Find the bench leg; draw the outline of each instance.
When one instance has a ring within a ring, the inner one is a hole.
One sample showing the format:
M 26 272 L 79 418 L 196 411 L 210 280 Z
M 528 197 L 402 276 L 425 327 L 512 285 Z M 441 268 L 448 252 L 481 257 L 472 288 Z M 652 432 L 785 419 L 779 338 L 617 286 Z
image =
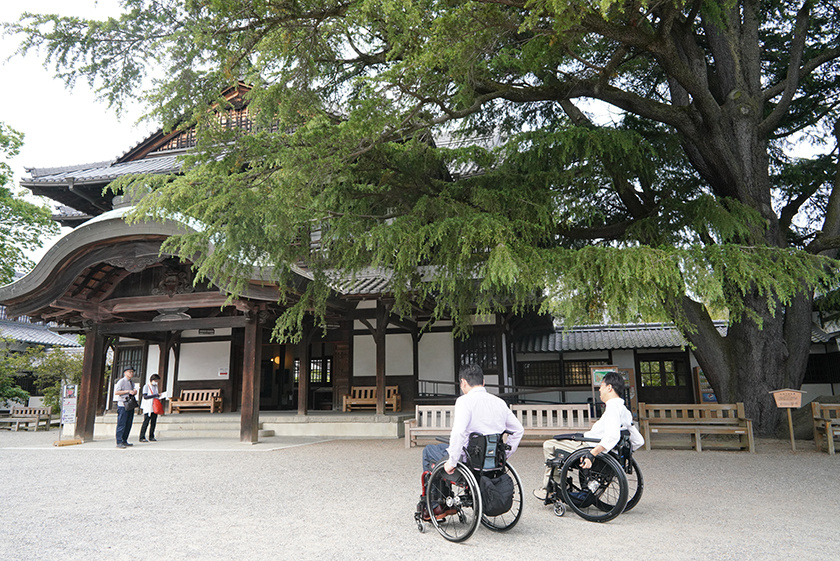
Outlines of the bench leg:
M 834 435 L 834 431 L 830 429 L 826 429 L 826 437 L 829 455 L 835 455 Z
M 702 452 L 701 435 L 700 431 L 698 430 L 694 432 L 695 447 L 696 451 L 701 452 Z
M 814 426 L 814 437 L 816 448 L 818 452 L 822 451 L 822 440 L 821 427 Z

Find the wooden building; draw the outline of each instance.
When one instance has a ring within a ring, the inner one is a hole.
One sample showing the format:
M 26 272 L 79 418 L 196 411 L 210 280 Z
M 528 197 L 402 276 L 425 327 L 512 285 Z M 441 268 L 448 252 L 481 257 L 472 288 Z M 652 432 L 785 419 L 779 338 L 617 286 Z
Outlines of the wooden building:
M 74 229 L 62 237 L 28 275 L 0 289 L 0 301 L 12 316 L 24 315 L 61 324 L 65 330 L 85 333 L 84 369 L 75 437 L 92 440 L 95 416 L 113 408 L 112 385 L 126 367 L 133 367 L 141 384 L 153 373 L 160 373 L 167 391 L 176 396 L 183 389 L 222 389 L 224 411 L 240 411 L 240 440 L 256 442 L 260 411 L 295 410 L 302 416 L 312 409 L 340 409 L 342 397 L 355 385 L 377 386 L 376 414 L 385 414 L 384 387 L 398 385 L 403 409 L 412 411 L 419 400 L 452 399 L 457 395 L 456 371 L 461 362 L 480 362 L 494 391 L 505 392 L 514 384 L 513 341 L 519 332 L 539 327 L 550 332 L 551 320 L 498 315 L 475 318 L 474 334 L 466 340 L 453 339 L 451 323 L 439 321 L 429 328 L 430 310 L 418 305 L 412 318 L 400 318 L 391 313 L 387 274 L 373 270 L 356 276 L 335 291 L 327 306 L 328 331 L 308 325 L 300 345 L 274 343 L 269 337 L 276 318 L 283 311 L 271 273 L 255 270 L 243 295 L 231 300 L 219 281 L 195 282 L 189 257 L 161 253 L 161 244 L 169 237 L 189 230 L 189 225 L 175 222 L 128 223 L 123 219 L 133 203 L 104 189 L 115 178 L 138 173 L 178 173 L 178 157 L 195 144 L 191 132 L 157 132 L 112 162 L 54 168 L 30 168 L 21 185 L 59 204 L 55 220 Z M 300 269 L 292 289 L 301 289 L 310 280 L 305 269 Z M 114 349 L 114 364 L 106 371 L 105 357 L 108 346 Z

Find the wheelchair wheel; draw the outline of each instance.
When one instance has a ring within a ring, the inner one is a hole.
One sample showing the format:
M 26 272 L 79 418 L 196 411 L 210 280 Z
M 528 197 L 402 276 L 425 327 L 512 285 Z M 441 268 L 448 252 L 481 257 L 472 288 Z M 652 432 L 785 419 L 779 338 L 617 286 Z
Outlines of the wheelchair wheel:
M 440 534 L 449 541 L 460 542 L 470 538 L 477 528 L 482 516 L 482 504 L 478 484 L 470 469 L 459 461 L 453 474 L 447 474 L 444 468 L 446 462 L 440 462 L 428 476 L 426 491 L 426 504 L 433 525 Z
M 634 508 L 639 501 L 643 493 L 644 485 L 643 477 L 636 460 L 631 458 L 630 463 L 630 473 L 628 473 L 626 469 L 624 472 L 626 476 L 628 484 L 628 499 L 623 512 L 627 512 Z
M 507 464 L 506 468 L 506 472 L 512 479 L 514 484 L 513 493 L 513 502 L 510 510 L 500 515 L 492 516 L 483 515 L 481 519 L 482 525 L 494 531 L 507 531 L 517 524 L 522 514 L 523 502 L 523 497 L 521 480 L 518 474 L 511 465 Z
M 615 518 L 623 511 L 627 501 L 628 489 L 626 476 L 616 460 L 608 454 L 600 454 L 596 456 L 591 469 L 585 470 L 581 468 L 580 461 L 590 449 L 582 449 L 574 452 L 566 460 L 561 470 L 560 492 L 564 503 L 577 514 L 588 521 L 605 522 Z

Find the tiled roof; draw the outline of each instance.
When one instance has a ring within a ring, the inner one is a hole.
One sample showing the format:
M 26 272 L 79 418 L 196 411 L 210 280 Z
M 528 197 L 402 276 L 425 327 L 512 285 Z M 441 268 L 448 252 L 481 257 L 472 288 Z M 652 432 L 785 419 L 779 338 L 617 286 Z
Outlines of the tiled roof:
M 517 345 L 517 350 L 524 353 L 531 352 L 561 352 L 644 348 L 670 348 L 684 346 L 686 342 L 675 326 L 667 324 L 629 324 L 627 325 L 599 325 L 577 326 L 567 330 L 559 329 L 553 334 L 534 335 L 522 339 Z M 718 330 L 725 334 L 726 324 L 718 323 Z
M 40 326 L 8 321 L 2 321 L 0 324 L 0 337 L 28 343 L 50 346 L 73 347 L 80 347 L 81 345 L 73 339 L 58 334 L 48 330 L 45 326 Z
M 31 177 L 24 181 L 28 183 L 66 183 L 70 180 L 77 182 L 100 181 L 107 181 L 127 175 L 150 173 L 171 173 L 180 170 L 179 153 L 145 158 L 141 160 L 116 164 L 109 162 L 105 162 L 60 168 L 28 168 Z
M 603 350 L 682 347 L 688 343 L 672 324 L 650 324 L 602 325 L 577 326 L 567 330 L 559 329 L 554 333 L 525 337 L 517 343 L 517 351 L 524 353 L 588 351 Z M 813 324 L 811 339 L 813 343 L 828 343 L 836 338 L 840 332 L 828 334 Z M 719 333 L 725 337 L 728 328 L 725 322 L 715 322 Z

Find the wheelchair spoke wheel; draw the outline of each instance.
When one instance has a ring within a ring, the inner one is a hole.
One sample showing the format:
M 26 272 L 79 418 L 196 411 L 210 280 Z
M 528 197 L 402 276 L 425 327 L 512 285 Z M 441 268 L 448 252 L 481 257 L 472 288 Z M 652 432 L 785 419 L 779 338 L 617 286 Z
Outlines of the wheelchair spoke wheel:
M 628 484 L 628 498 L 627 503 L 624 509 L 624 512 L 628 512 L 637 505 L 643 493 L 644 485 L 643 476 L 635 459 L 631 458 L 630 463 L 630 473 L 626 469 L 625 472 Z
M 427 479 L 426 492 L 427 507 L 433 526 L 445 539 L 455 542 L 461 542 L 471 537 L 477 528 L 482 517 L 482 504 L 478 485 L 474 476 L 466 466 L 459 462 L 454 473 L 450 475 L 445 472 L 444 462 L 440 462 L 433 470 Z
M 598 454 L 591 469 L 585 470 L 580 467 L 580 460 L 589 450 L 583 449 L 575 452 L 567 458 L 561 471 L 560 489 L 563 500 L 570 509 L 587 521 L 606 522 L 616 517 L 623 511 L 627 501 L 628 491 L 627 478 L 616 460 L 608 454 Z
M 523 502 L 523 497 L 521 480 L 518 474 L 513 467 L 508 464 L 505 471 L 513 480 L 513 502 L 510 510 L 505 513 L 495 516 L 488 516 L 484 514 L 481 519 L 481 523 L 486 527 L 495 531 L 507 531 L 517 524 L 522 514 Z

